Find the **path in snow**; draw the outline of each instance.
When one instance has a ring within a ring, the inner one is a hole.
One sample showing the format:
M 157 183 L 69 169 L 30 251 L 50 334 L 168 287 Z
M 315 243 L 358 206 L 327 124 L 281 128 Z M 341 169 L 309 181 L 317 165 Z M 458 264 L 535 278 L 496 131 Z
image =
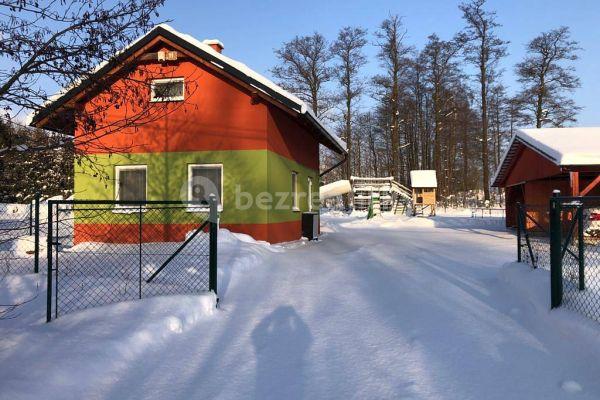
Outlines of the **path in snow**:
M 476 221 L 466 218 L 409 219 L 392 217 L 371 223 L 354 217 L 324 217 L 326 232 L 320 242 L 289 244 L 285 250 L 241 243 L 238 251 L 221 255 L 219 264 L 226 265 L 241 257 L 253 263 L 226 269 L 220 280 L 222 301 L 220 310 L 208 317 L 189 319 L 181 309 L 151 310 L 146 306 L 157 299 L 134 303 L 119 315 L 118 305 L 63 317 L 48 326 L 36 325 L 10 328 L 0 352 L 0 399 L 104 398 L 190 399 L 194 398 L 319 399 L 410 399 L 592 399 L 600 397 L 600 366 L 598 349 L 570 339 L 569 334 L 552 325 L 553 316 L 515 293 L 501 278 L 500 267 L 515 258 L 515 239 L 489 220 Z M 168 335 L 157 335 L 165 325 Z

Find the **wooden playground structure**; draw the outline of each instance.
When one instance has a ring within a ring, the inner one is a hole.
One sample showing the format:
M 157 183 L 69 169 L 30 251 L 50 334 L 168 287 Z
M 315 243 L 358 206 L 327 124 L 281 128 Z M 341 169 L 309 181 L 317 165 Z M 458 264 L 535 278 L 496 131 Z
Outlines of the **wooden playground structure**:
M 436 210 L 436 193 L 437 185 L 436 170 L 412 170 L 410 174 L 412 189 L 412 215 L 426 215 L 435 216 Z
M 359 177 L 353 176 L 348 180 L 341 180 L 321 187 L 320 192 L 321 201 L 336 196 L 352 193 L 353 209 L 359 211 L 369 211 L 369 215 L 376 215 L 381 212 L 391 212 L 395 214 L 405 214 L 410 206 L 413 215 L 435 215 L 436 193 L 437 183 L 435 171 L 427 170 L 411 171 L 411 179 L 412 189 L 401 184 L 392 177 Z
M 405 213 L 407 204 L 410 200 L 410 189 L 395 181 L 393 177 L 374 178 L 364 177 L 351 177 L 351 184 L 353 195 L 353 204 L 355 210 L 363 211 L 368 210 L 374 198 L 378 199 L 380 212 Z

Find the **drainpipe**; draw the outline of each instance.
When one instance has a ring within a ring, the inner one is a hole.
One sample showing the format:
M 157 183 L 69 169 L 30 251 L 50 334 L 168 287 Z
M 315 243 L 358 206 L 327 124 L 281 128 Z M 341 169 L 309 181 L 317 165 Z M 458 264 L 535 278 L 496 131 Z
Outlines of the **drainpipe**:
M 344 153 L 343 158 L 337 163 L 333 166 L 322 172 L 319 176 L 322 178 L 322 177 L 343 164 L 347 161 L 348 155 L 347 153 Z

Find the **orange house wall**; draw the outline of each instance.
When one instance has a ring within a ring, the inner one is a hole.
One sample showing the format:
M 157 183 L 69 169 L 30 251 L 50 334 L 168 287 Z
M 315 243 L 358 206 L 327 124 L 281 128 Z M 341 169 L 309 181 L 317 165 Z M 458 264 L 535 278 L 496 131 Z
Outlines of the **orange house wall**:
M 137 127 L 123 130 L 101 138 L 90 148 L 80 145 L 80 149 L 90 153 L 108 152 L 108 149 L 123 149 L 128 153 L 141 153 L 212 150 L 249 150 L 266 148 L 267 122 L 267 108 L 264 103 L 252 104 L 250 95 L 232 82 L 217 76 L 203 66 L 188 61 L 180 63 L 176 68 L 165 68 L 157 64 L 149 67 L 153 76 L 184 77 L 186 84 L 186 98 L 185 102 L 156 103 L 156 108 L 165 113 L 159 118 Z M 112 121 L 119 121 L 128 115 L 128 107 L 113 107 L 109 108 L 101 124 Z M 129 114 L 134 116 L 137 111 L 133 108 Z M 117 81 L 114 85 L 123 85 L 124 81 Z M 149 101 L 149 95 L 142 101 Z M 142 88 L 141 93 L 149 92 Z
M 267 148 L 272 151 L 298 162 L 307 167 L 317 171 L 319 170 L 319 144 L 316 138 L 309 133 L 305 128 L 301 126 L 297 120 L 282 110 L 270 104 L 268 107 L 267 132 Z
M 251 93 L 237 84 L 211 71 L 203 65 L 190 61 L 183 61 L 175 67 L 164 68 L 159 64 L 147 66 L 153 76 L 184 77 L 186 84 L 186 99 L 184 103 L 157 103 L 157 107 L 166 107 L 167 115 L 132 129 L 123 129 L 116 133 L 102 136 L 102 131 L 96 134 L 101 137 L 88 146 L 80 128 L 75 131 L 75 145 L 79 150 L 89 154 L 114 152 L 137 153 L 225 150 L 250 150 L 267 149 L 317 171 L 319 167 L 319 143 L 307 128 L 301 125 L 295 117 L 273 105 L 260 101 L 253 101 Z M 265 240 L 273 243 L 299 239 L 301 230 L 301 220 L 281 223 L 257 224 L 230 224 L 222 226 L 237 232 L 246 233 L 260 240 Z M 99 125 L 122 120 L 128 115 L 134 115 L 137 110 L 111 105 Z M 179 238 L 181 232 L 175 227 L 176 233 L 167 235 Z M 125 85 L 124 81 L 118 80 L 114 86 Z M 92 101 L 102 101 L 102 96 L 98 96 Z M 193 86 L 189 91 L 187 86 L 193 82 Z M 256 171 L 252 173 L 267 173 L 267 171 Z M 182 226 L 182 232 L 190 227 Z M 142 101 L 149 101 L 149 95 Z M 147 93 L 147 88 L 139 93 Z
M 127 128 L 115 133 L 100 137 L 89 147 L 82 141 L 83 137 L 80 129 L 76 130 L 75 143 L 78 149 L 90 154 L 114 152 L 139 153 L 224 150 L 249 150 L 268 149 L 314 170 L 319 170 L 319 143 L 306 127 L 302 126 L 295 117 L 275 106 L 261 101 L 253 102 L 251 94 L 238 85 L 213 73 L 201 64 L 186 61 L 181 63 L 175 68 L 165 68 L 158 64 L 147 67 L 153 76 L 183 77 L 186 82 L 186 101 L 179 103 L 157 103 L 155 107 L 166 107 L 164 116 L 135 128 Z M 121 121 L 128 115 L 135 115 L 135 108 L 111 106 L 99 125 L 107 124 L 113 121 Z M 124 81 L 117 81 L 114 85 L 123 85 Z M 149 96 L 143 101 L 149 101 Z M 141 90 L 142 94 L 148 90 Z
M 87 224 L 75 223 L 74 228 L 74 236 L 75 244 L 86 242 L 115 243 L 139 243 L 139 224 Z M 220 224 L 220 228 L 226 228 L 233 232 L 248 234 L 257 240 L 267 241 L 271 243 L 287 242 L 299 239 L 301 228 L 301 221 L 291 221 L 287 222 L 263 224 Z M 180 242 L 184 241 L 188 233 L 198 228 L 198 224 L 183 224 L 173 223 L 171 224 L 144 224 L 141 239 L 142 243 L 159 242 Z

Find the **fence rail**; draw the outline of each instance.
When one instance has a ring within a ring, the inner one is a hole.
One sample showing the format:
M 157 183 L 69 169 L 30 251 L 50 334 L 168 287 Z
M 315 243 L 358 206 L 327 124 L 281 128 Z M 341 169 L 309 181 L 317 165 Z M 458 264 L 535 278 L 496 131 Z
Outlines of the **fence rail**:
M 506 217 L 504 208 L 481 207 L 471 208 L 471 217 L 476 218 L 474 217 L 486 218 L 484 217 L 494 218 L 492 217 L 500 218 L 504 218 Z
M 47 268 L 48 276 L 47 307 L 47 320 L 78 310 L 121 301 L 139 299 L 158 295 L 191 294 L 209 291 L 217 292 L 217 205 L 213 198 L 209 208 L 190 202 L 167 201 L 123 202 L 110 201 L 52 200 L 48 202 Z

